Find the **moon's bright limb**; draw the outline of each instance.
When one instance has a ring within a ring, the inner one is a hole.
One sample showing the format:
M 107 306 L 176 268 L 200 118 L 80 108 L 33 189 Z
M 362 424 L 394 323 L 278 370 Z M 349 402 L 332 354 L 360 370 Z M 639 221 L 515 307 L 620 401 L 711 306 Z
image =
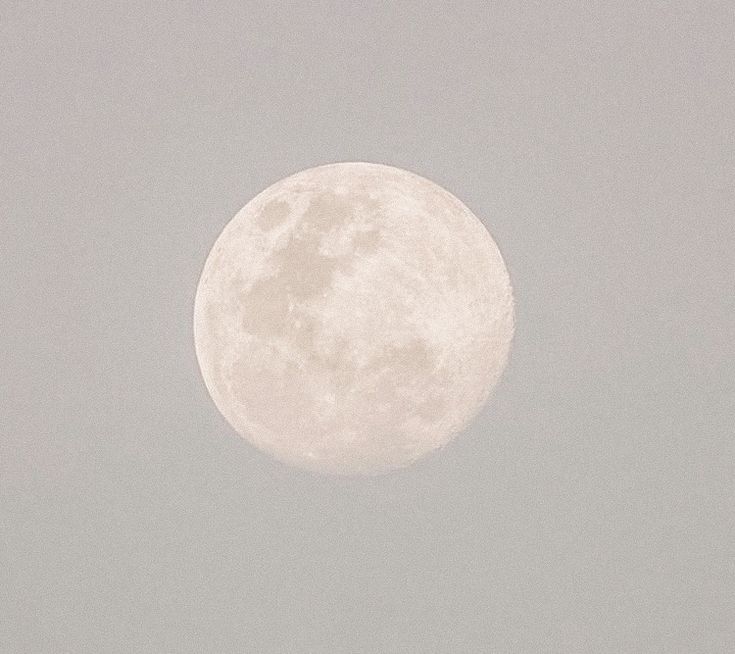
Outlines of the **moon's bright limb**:
M 496 244 L 480 221 L 453 195 L 426 179 L 398 168 L 368 163 L 339 163 L 306 170 L 275 183 L 248 203 L 223 230 L 208 257 L 196 293 L 194 325 L 196 351 L 205 383 L 217 407 L 234 429 L 259 448 L 290 464 L 321 472 L 374 474 L 405 465 L 448 442 L 480 409 L 505 368 L 513 332 L 513 299 L 507 271 Z

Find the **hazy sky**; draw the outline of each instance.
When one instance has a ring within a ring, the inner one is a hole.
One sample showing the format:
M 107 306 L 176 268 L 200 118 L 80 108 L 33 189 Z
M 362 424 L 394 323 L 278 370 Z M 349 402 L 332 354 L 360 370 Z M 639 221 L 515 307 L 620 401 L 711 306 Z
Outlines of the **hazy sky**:
M 0 532 L 0 651 L 12 654 L 245 653 L 262 654 L 711 653 L 735 650 L 735 442 L 733 438 L 735 383 L 735 12 L 730 1 L 626 2 L 197 2 L 0 2 Z M 509 367 L 490 404 L 469 430 L 440 453 L 403 472 L 369 479 L 319 477 L 281 466 L 236 437 L 211 402 L 198 373 L 191 330 L 193 297 L 205 256 L 224 225 L 251 197 L 274 181 L 304 168 L 344 159 L 379 162 L 409 169 L 446 187 L 484 221 L 503 252 L 515 290 L 517 331 Z

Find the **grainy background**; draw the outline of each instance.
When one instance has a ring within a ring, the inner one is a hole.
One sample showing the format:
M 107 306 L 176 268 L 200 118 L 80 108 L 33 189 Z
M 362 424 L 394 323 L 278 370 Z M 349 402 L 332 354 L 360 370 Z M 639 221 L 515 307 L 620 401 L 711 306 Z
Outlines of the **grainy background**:
M 735 14 L 730 1 L 528 2 L 27 2 L 0 0 L 0 651 L 11 653 L 339 653 L 706 653 L 735 651 L 735 442 L 733 438 L 735 275 Z M 234 436 L 209 399 L 198 374 L 191 335 L 192 300 L 203 260 L 222 226 L 259 190 L 298 169 L 340 160 L 378 161 L 409 169 L 447 187 L 483 219 L 499 244 L 510 270 L 517 300 L 517 334 L 508 371 L 486 411 L 467 433 L 442 452 L 401 473 L 369 480 L 318 477 L 281 467 Z

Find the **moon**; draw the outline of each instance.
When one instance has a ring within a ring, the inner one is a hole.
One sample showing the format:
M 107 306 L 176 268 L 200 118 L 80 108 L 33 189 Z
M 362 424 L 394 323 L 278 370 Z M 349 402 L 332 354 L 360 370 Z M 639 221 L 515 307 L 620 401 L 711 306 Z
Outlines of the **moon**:
M 233 429 L 261 450 L 285 463 L 320 473 L 373 475 L 404 467 L 444 445 L 462 431 L 483 406 L 506 366 L 514 328 L 513 298 L 508 273 L 498 247 L 479 219 L 452 194 L 425 178 L 391 166 L 367 163 L 336 163 L 305 170 L 273 184 L 250 201 L 225 227 L 209 253 L 198 285 L 194 309 L 195 348 L 203 379 L 216 406 Z

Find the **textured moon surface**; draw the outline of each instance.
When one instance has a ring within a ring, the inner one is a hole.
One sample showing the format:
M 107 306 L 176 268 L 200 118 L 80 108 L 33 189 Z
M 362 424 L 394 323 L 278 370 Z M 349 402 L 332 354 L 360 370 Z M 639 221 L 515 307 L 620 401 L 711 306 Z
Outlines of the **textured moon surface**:
M 498 248 L 483 224 L 452 194 L 424 178 L 394 167 L 364 163 L 337 163 L 306 170 L 275 183 L 249 202 L 224 229 L 208 255 L 196 294 L 194 326 L 196 352 L 206 386 L 219 411 L 241 436 L 281 461 L 313 471 L 340 474 L 376 474 L 404 466 L 447 443 L 466 426 L 484 404 L 506 365 L 514 326 L 513 298 L 508 274 Z

